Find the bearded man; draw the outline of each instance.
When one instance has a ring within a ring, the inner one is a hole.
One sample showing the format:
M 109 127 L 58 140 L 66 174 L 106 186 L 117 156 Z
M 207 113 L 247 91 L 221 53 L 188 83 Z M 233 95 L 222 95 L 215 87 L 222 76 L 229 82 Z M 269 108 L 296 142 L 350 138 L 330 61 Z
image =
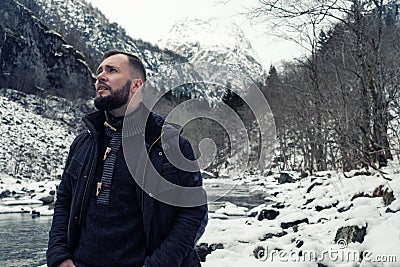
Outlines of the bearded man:
M 172 190 L 175 185 L 193 189 L 202 186 L 202 179 L 199 171 L 183 170 L 173 165 L 165 155 L 165 149 L 174 145 L 162 140 L 162 135 L 177 138 L 178 151 L 189 161 L 196 162 L 190 143 L 180 135 L 180 129 L 166 124 L 162 117 L 148 110 L 142 101 L 142 89 L 146 79 L 146 72 L 143 64 L 139 58 L 127 52 L 116 50 L 112 50 L 105 53 L 97 71 L 95 106 L 99 110 L 82 118 L 89 130 L 77 136 L 71 146 L 57 194 L 47 253 L 47 263 L 49 267 L 136 266 L 157 267 L 200 266 L 199 258 L 195 250 L 195 244 L 204 231 L 207 221 L 207 207 L 205 194 L 200 193 L 194 197 L 202 198 L 197 205 L 185 205 L 185 199 L 190 202 L 188 194 L 181 194 L 179 190 Z M 172 199 L 180 199 L 180 205 L 168 201 Z M 162 191 L 159 185 L 168 184 Z

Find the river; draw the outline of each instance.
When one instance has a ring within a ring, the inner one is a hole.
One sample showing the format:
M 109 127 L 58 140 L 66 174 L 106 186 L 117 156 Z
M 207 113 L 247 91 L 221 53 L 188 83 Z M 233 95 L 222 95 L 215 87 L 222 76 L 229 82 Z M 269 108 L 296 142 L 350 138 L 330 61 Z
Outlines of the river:
M 52 217 L 45 216 L 32 218 L 31 214 L 0 214 L 0 266 L 9 267 L 22 267 L 26 266 L 33 267 L 45 264 L 45 252 L 47 247 L 48 233 L 51 225 Z M 205 187 L 210 197 L 214 199 L 218 196 L 223 197 L 209 204 L 210 213 L 214 211 L 227 201 L 231 202 L 239 206 L 251 208 L 265 202 L 263 201 L 267 194 L 254 191 L 250 187 L 243 185 L 232 186 L 232 184 L 217 183 L 207 184 L 207 182 Z
M 47 247 L 48 233 L 51 225 L 52 217 L 38 217 L 34 218 L 29 214 L 0 214 L 0 266 L 9 267 L 32 267 L 45 264 L 45 252 Z

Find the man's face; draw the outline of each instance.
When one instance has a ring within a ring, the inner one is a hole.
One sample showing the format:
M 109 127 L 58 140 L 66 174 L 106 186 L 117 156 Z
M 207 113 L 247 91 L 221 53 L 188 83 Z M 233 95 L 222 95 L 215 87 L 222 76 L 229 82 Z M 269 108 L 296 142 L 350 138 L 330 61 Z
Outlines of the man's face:
M 131 87 L 132 71 L 127 56 L 122 54 L 116 54 L 105 59 L 99 66 L 97 70 L 97 78 L 95 86 L 96 88 L 96 96 L 94 102 L 96 109 L 104 111 L 111 111 L 119 108 L 125 105 L 129 102 L 131 96 L 130 87 Z

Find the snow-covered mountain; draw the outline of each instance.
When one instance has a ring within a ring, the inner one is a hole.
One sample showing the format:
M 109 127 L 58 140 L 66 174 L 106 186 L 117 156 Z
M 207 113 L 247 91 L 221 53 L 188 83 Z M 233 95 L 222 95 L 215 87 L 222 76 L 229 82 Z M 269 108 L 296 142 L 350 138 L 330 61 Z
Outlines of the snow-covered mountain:
M 50 28 L 61 34 L 68 42 L 85 55 L 85 60 L 91 68 L 93 72 L 98 64 L 104 51 L 111 49 L 121 49 L 137 55 L 144 61 L 144 64 L 150 76 L 159 69 L 162 65 L 186 62 L 186 59 L 170 51 L 163 50 L 156 46 L 142 40 L 129 36 L 123 28 L 116 23 L 111 23 L 99 9 L 95 8 L 84 0 L 19 0 L 19 2 L 29 9 Z
M 19 0 L 26 8 L 30 10 L 49 28 L 59 33 L 71 45 L 85 56 L 85 60 L 94 73 L 101 58 L 103 52 L 110 49 L 119 49 L 127 51 L 140 57 L 143 61 L 149 77 L 154 77 L 157 73 L 159 78 L 165 78 L 164 74 L 158 74 L 163 71 L 169 70 L 175 66 L 181 66 L 174 69 L 177 72 L 175 77 L 168 76 L 168 80 L 174 79 L 181 80 L 185 77 L 189 77 L 190 80 L 196 80 L 195 76 L 199 74 L 189 66 L 183 66 L 189 61 L 189 57 L 180 54 L 171 49 L 163 49 L 147 42 L 127 35 L 126 31 L 116 23 L 111 23 L 104 15 L 101 11 L 89 4 L 84 0 L 37 0 L 33 1 L 29 0 Z M 211 101 L 221 101 L 224 91 L 211 87 L 206 88 L 200 85 L 190 86 L 185 85 L 174 91 L 176 95 L 196 96 L 200 97 L 207 98 Z M 157 79 L 155 88 L 163 87 L 165 80 L 160 84 Z
M 246 74 L 251 76 L 252 80 L 258 81 L 264 73 L 263 68 L 259 61 L 257 56 L 250 43 L 241 29 L 236 23 L 228 19 L 211 17 L 207 19 L 199 19 L 187 18 L 177 21 L 166 35 L 159 41 L 159 46 L 175 52 L 186 58 L 191 62 L 208 62 L 218 64 L 231 64 L 238 65 Z
M 255 52 L 239 26 L 228 20 L 212 18 L 206 20 L 186 19 L 177 23 L 159 44 L 165 46 L 162 48 L 139 39 L 128 36 L 125 30 L 116 23 L 111 23 L 100 11 L 84 0 L 17 0 L 9 0 L 17 5 L 21 4 L 50 29 L 60 34 L 69 46 L 83 54 L 83 59 L 94 73 L 104 51 L 115 48 L 125 50 L 139 56 L 144 62 L 149 77 L 172 66 L 181 65 L 182 63 L 207 62 L 221 64 L 230 64 L 245 73 L 248 78 L 255 81 L 260 81 L 264 72 Z M 215 87 L 183 86 L 177 95 L 197 96 L 220 101 L 226 91 Z M 194 78 L 198 74 L 195 69 L 187 70 L 187 66 L 179 69 L 177 79 L 181 80 L 183 76 L 188 76 L 192 80 L 198 80 Z M 233 83 L 238 77 L 236 72 L 229 75 L 222 75 L 222 86 Z M 91 97 L 91 91 L 84 97 Z M 9 84 L 4 84 L 3 87 L 9 87 Z

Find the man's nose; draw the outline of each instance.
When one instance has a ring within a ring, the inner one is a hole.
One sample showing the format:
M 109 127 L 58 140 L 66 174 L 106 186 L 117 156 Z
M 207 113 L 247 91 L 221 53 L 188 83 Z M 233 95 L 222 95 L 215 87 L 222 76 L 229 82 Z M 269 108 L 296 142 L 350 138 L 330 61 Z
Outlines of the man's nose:
M 106 81 L 107 80 L 107 76 L 103 73 L 105 72 L 103 72 L 99 73 L 96 77 L 97 81 Z

